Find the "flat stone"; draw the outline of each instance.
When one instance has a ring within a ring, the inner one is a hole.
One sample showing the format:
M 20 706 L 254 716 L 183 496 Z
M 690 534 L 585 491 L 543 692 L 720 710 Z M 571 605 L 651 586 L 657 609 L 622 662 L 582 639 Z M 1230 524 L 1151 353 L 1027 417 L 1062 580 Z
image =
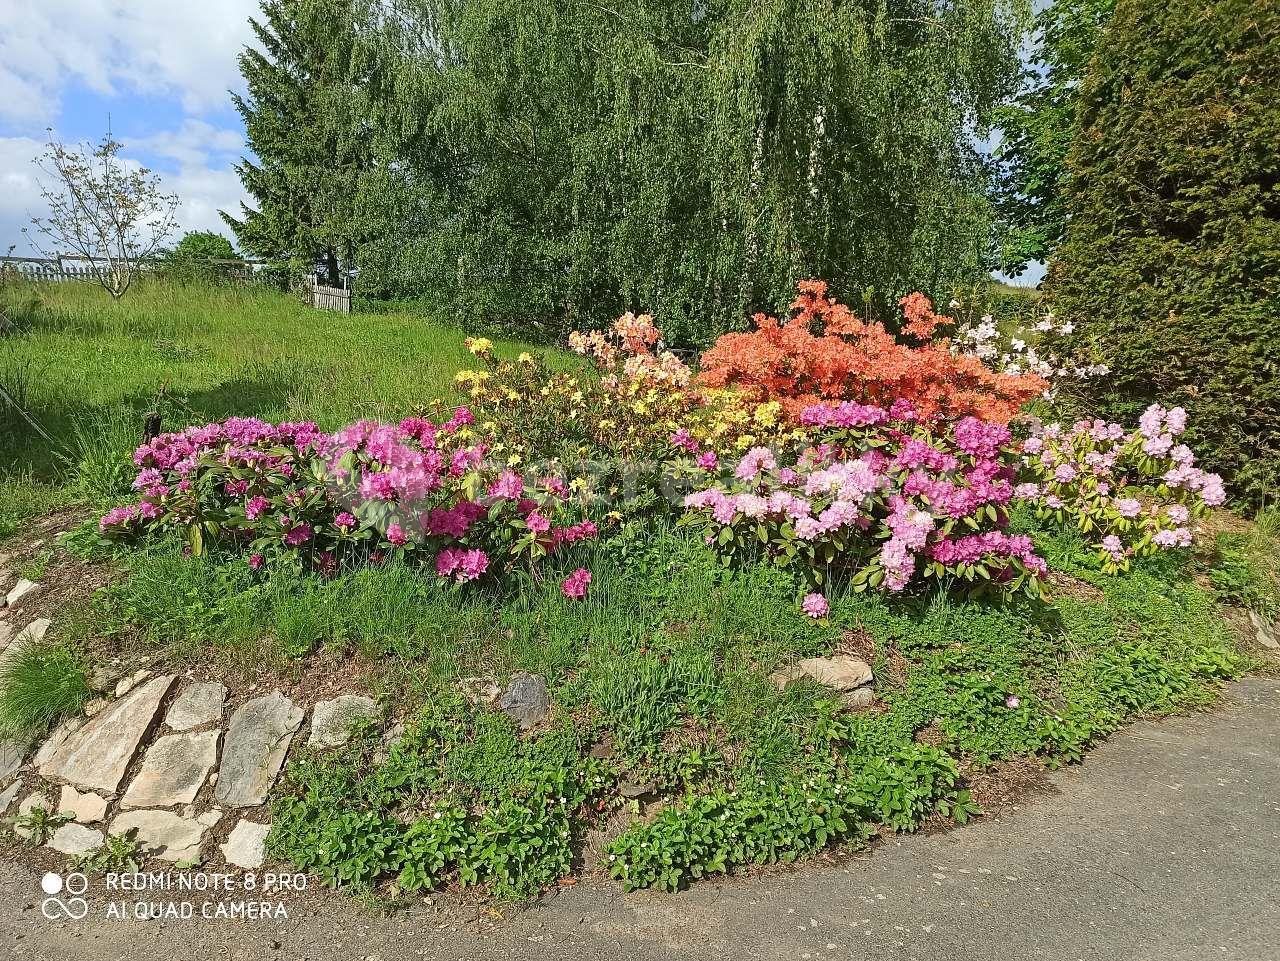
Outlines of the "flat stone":
M 33 766 L 38 768 L 48 762 L 67 739 L 84 724 L 84 719 L 77 717 L 67 719 L 54 729 L 38 750 L 32 761 Z
M 9 739 L 0 740 L 0 781 L 6 780 L 20 768 L 25 754 L 26 747 L 22 742 Z
M 207 828 L 211 828 L 218 824 L 224 816 L 221 811 L 215 809 L 211 809 L 196 816 L 195 820 Z
M 168 711 L 165 721 L 166 725 L 175 730 L 181 731 L 207 724 L 220 721 L 227 692 L 227 688 L 219 682 L 198 682 L 188 686 L 177 695 Z
M 152 672 L 143 668 L 130 676 L 122 679 L 117 683 L 114 692 L 116 698 L 122 697 L 143 681 L 151 677 Z
M 40 585 L 25 578 L 21 578 L 8 592 L 6 596 L 6 605 L 12 607 L 24 598 L 30 596 L 39 589 Z
M 152 727 L 160 704 L 174 681 L 173 676 L 168 675 L 151 680 L 91 720 L 69 736 L 48 761 L 39 767 L 41 775 L 48 779 L 68 783 L 81 789 L 115 793 L 138 749 L 139 744 Z
M 226 842 L 219 846 L 227 863 L 247 869 L 257 869 L 263 864 L 265 857 L 265 842 L 270 830 L 270 824 L 260 824 L 241 819 L 231 831 Z
M 135 837 L 144 851 L 161 859 L 173 862 L 198 860 L 200 853 L 200 847 L 206 828 L 197 821 L 184 818 L 172 812 L 157 810 L 139 810 L 122 813 L 111 824 L 111 834 L 124 835 L 136 829 Z
M 163 807 L 192 803 L 217 761 L 217 752 L 220 733 L 217 729 L 202 732 L 174 734 L 157 738 L 145 755 L 141 768 L 127 788 L 121 803 L 124 808 Z
M 331 700 L 319 701 L 314 706 L 310 735 L 307 742 L 309 747 L 321 749 L 341 746 L 349 740 L 351 723 L 357 718 L 377 716 L 377 705 L 371 698 L 358 695 L 342 695 Z
M 828 658 L 808 658 L 800 661 L 771 675 L 771 680 L 781 689 L 803 677 L 808 677 L 820 684 L 838 691 L 849 691 L 873 682 L 872 668 L 863 660 L 847 655 L 836 655 Z
M 540 676 L 527 673 L 518 673 L 513 675 L 509 684 L 497 703 L 499 709 L 517 722 L 521 730 L 528 730 L 543 722 L 549 716 L 550 704 L 546 682 Z
M 874 703 L 875 696 L 873 688 L 869 685 L 865 685 L 842 693 L 842 701 L 849 709 L 860 710 L 869 707 Z
M 75 821 L 84 824 L 100 821 L 105 817 L 108 801 L 99 795 L 90 792 L 80 793 L 67 784 L 61 788 L 58 810 L 72 815 Z
M 52 835 L 47 843 L 48 847 L 68 855 L 82 855 L 96 850 L 102 846 L 104 837 L 101 831 L 72 822 L 60 826 Z
M 42 808 L 49 813 L 54 813 L 49 797 L 41 790 L 29 794 L 19 805 L 17 811 L 17 817 L 21 817 L 30 813 L 37 808 Z M 33 832 L 29 829 L 15 825 L 13 829 L 18 836 L 30 840 Z
M 39 643 L 43 641 L 52 622 L 49 618 L 39 618 L 30 622 L 15 638 L 11 646 L 16 649 L 20 644 Z
M 1263 617 L 1255 611 L 1249 611 L 1249 617 L 1256 634 L 1256 640 L 1260 645 L 1269 649 L 1280 649 L 1280 638 L 1277 638 L 1276 625 Z
M 15 628 L 11 621 L 4 620 L 0 622 L 0 651 L 8 648 L 14 636 Z
M 225 739 L 219 779 L 216 786 L 215 797 L 218 803 L 230 807 L 252 807 L 264 801 L 283 764 L 293 737 L 301 725 L 304 712 L 278 690 L 268 695 L 247 701 L 232 714 Z
M 0 814 L 6 813 L 12 805 L 22 787 L 22 783 L 19 779 L 12 784 L 0 794 Z

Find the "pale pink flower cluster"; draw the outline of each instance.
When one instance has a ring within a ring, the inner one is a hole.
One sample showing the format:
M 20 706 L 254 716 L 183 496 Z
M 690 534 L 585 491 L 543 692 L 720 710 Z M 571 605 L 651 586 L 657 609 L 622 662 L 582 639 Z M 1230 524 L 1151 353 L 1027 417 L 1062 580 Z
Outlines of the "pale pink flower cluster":
M 599 367 L 612 372 L 604 381 L 606 387 L 617 388 L 619 377 L 681 388 L 686 387 L 692 379 L 692 370 L 672 353 L 661 348 L 660 334 L 650 315 L 628 313 L 615 320 L 608 333 L 597 331 L 584 332 L 574 331 L 568 337 L 568 348 L 581 355 L 590 356 Z
M 819 619 L 825 617 L 829 612 L 829 601 L 820 593 L 812 592 L 805 595 L 801 603 L 802 611 L 809 617 Z
M 1101 419 L 1080 421 L 1065 429 L 1056 423 L 1035 429 L 1022 446 L 1024 466 L 1037 480 L 1017 486 L 1017 497 L 1035 502 L 1044 512 L 1057 512 L 1078 522 L 1083 528 L 1100 532 L 1099 554 L 1107 570 L 1126 569 L 1134 558 L 1161 548 L 1189 547 L 1194 537 L 1190 526 L 1207 508 L 1221 505 L 1227 498 L 1221 477 L 1197 467 L 1192 449 L 1176 440 L 1186 430 L 1187 416 L 1184 409 L 1150 405 L 1142 415 L 1135 430 Z

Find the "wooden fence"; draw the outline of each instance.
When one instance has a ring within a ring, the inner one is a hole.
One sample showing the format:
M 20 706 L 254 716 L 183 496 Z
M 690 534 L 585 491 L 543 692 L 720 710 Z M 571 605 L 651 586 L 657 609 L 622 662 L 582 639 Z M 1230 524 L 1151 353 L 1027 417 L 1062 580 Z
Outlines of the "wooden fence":
M 308 284 L 310 292 L 312 307 L 343 313 L 351 313 L 351 289 L 347 288 L 332 287 L 320 284 L 315 278 L 311 277 Z
M 81 257 L 36 258 L 32 257 L 0 256 L 0 279 L 7 273 L 14 273 L 28 280 L 42 281 L 95 280 L 93 262 L 104 266 L 109 263 L 102 259 L 91 261 Z M 218 259 L 206 261 L 208 267 L 222 277 L 231 280 L 245 282 L 252 280 L 264 261 L 241 259 Z M 136 268 L 144 272 L 163 266 L 163 260 L 154 259 L 135 264 Z
M 0 277 L 7 273 L 14 273 L 27 280 L 43 281 L 94 280 L 95 276 L 92 264 L 82 259 L 74 258 L 39 258 L 4 256 L 0 259 Z M 149 265 L 142 265 L 144 270 Z

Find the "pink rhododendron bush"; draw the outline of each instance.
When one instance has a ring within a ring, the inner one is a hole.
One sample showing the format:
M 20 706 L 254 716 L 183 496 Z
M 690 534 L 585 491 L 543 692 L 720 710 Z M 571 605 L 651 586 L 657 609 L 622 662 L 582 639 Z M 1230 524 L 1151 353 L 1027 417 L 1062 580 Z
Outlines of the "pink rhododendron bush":
M 999 585 L 1003 590 L 1037 594 L 1047 565 L 1035 552 L 1029 537 L 1005 534 L 1019 458 L 1008 427 L 967 416 L 957 422 L 919 420 L 910 404 L 898 403 L 889 408 L 847 402 L 809 406 L 800 418 L 814 429 L 812 443 L 789 458 L 759 447 L 748 452 L 728 475 L 685 497 L 689 524 L 704 530 L 707 543 L 728 556 L 764 552 L 781 566 L 796 566 L 816 585 L 824 584 L 832 570 L 850 569 L 855 587 L 901 592 L 916 578 L 950 579 Z M 825 605 L 808 596 L 803 609 L 813 617 L 825 613 Z
M 486 462 L 486 443 L 466 429 L 473 419 L 465 407 L 444 424 L 413 416 L 393 426 L 364 420 L 328 435 L 309 423 L 271 425 L 255 419 L 235 419 L 160 436 L 136 451 L 138 502 L 109 511 L 100 521 L 100 531 L 111 537 L 126 537 L 182 530 L 192 553 L 201 554 L 212 544 L 243 552 L 252 568 L 278 563 L 330 573 L 351 562 L 378 562 L 391 557 L 424 560 L 440 577 L 464 583 L 530 563 L 596 534 L 595 525 L 576 511 L 563 480 L 552 476 L 529 479 Z M 576 574 L 565 584 L 566 595 L 583 597 L 589 577 Z
M 1006 533 L 1011 505 L 1021 502 L 1096 539 L 1099 558 L 1106 574 L 1127 569 L 1136 557 L 1191 544 L 1193 522 L 1226 498 L 1220 477 L 1195 467 L 1194 453 L 1175 440 L 1185 427 L 1185 412 L 1152 406 L 1133 432 L 1106 421 L 1080 421 L 1067 430 L 1057 425 L 1038 426 L 1019 444 L 1008 427 L 974 418 L 920 420 L 911 406 L 901 401 L 889 408 L 847 402 L 809 406 L 800 419 L 813 430 L 808 444 L 787 452 L 755 447 L 726 471 L 682 436 L 672 443 L 698 458 L 693 473 L 707 484 L 684 498 L 685 523 L 702 531 L 707 543 L 728 559 L 765 555 L 781 567 L 798 567 L 815 587 L 823 584 L 835 570 L 849 571 L 855 588 L 901 592 L 914 581 L 958 582 L 1038 596 L 1047 568 L 1029 536 Z M 811 593 L 802 604 L 807 614 L 822 617 L 826 609 Z

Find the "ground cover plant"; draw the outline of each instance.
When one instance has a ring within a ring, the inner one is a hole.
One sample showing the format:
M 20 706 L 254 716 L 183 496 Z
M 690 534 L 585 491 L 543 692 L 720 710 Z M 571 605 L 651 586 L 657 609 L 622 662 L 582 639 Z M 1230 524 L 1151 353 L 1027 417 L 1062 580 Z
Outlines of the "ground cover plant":
M 984 778 L 1010 764 L 1068 764 L 1128 720 L 1209 704 L 1221 683 L 1249 666 L 1220 602 L 1267 610 L 1266 525 L 1197 544 L 1194 536 L 1226 492 L 1180 443 L 1186 413 L 1153 405 L 1137 424 L 1049 420 L 1051 380 L 1009 366 L 923 299 L 907 300 L 902 351 L 925 351 L 938 365 L 911 399 L 862 394 L 814 400 L 807 382 L 774 377 L 763 392 L 743 384 L 709 384 L 666 350 L 650 317 L 626 315 L 606 331 L 573 335 L 568 358 L 442 331 L 461 371 L 441 371 L 434 393 L 347 407 L 331 397 L 320 420 L 293 406 L 190 420 L 115 455 L 76 458 L 59 496 L 78 496 L 100 509 L 62 545 L 116 571 L 61 644 L 92 637 L 174 663 L 211 659 L 229 672 L 352 673 L 379 696 L 387 724 L 367 723 L 337 752 L 297 752 L 273 801 L 269 851 L 339 887 L 363 892 L 477 885 L 502 898 L 525 898 L 587 870 L 603 869 L 628 888 L 677 888 L 705 877 L 981 814 Z M 547 719 L 525 731 L 483 695 L 523 673 L 545 680 L 552 705 Z M 861 701 L 790 671 L 802 659 L 837 654 L 867 662 L 875 693 Z M 1042 416 L 1004 416 L 1014 394 Z M 78 707 L 70 692 L 38 726 Z M 944 411 L 961 387 L 971 406 Z

